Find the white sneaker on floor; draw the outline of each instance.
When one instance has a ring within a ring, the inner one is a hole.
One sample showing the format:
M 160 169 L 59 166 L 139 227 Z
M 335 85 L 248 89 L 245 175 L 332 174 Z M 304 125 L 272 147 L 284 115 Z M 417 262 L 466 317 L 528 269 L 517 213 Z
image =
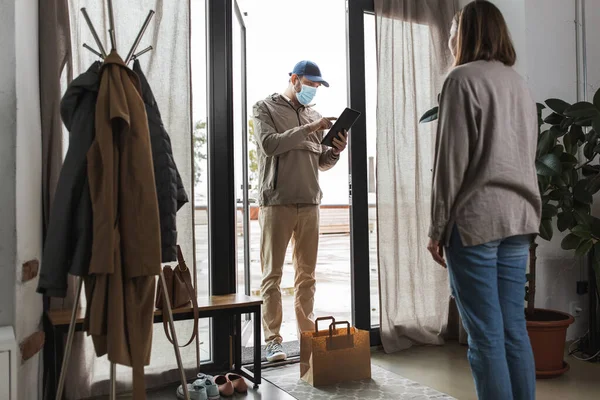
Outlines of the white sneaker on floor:
M 266 357 L 268 362 L 286 361 L 287 357 L 286 353 L 285 353 L 281 344 L 276 342 L 270 342 L 266 347 Z

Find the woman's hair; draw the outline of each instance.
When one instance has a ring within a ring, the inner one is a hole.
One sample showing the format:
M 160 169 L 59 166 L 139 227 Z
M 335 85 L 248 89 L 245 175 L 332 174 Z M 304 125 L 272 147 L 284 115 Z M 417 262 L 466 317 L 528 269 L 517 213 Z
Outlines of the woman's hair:
M 459 18 L 457 37 L 455 66 L 481 60 L 490 61 L 499 61 L 508 66 L 513 66 L 516 61 L 516 54 L 507 25 L 500 10 L 491 2 L 484 0 L 477 0 L 470 3 L 460 12 L 455 16 Z
M 456 23 L 457 26 L 457 28 L 460 22 L 460 18 L 462 13 L 462 10 L 458 10 L 460 11 L 456 12 L 453 18 L 453 23 Z

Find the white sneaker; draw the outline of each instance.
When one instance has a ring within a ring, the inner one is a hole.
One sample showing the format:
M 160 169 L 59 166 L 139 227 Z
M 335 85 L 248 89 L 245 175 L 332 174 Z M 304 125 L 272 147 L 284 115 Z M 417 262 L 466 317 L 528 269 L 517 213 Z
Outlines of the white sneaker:
M 287 356 L 283 349 L 282 345 L 277 342 L 271 342 L 266 346 L 267 360 L 269 362 L 283 361 L 287 359 Z

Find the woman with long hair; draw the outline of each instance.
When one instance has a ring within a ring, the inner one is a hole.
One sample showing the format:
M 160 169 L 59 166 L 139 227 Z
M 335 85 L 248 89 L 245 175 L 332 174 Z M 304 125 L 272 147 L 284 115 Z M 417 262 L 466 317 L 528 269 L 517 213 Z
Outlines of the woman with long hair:
M 526 328 L 524 300 L 528 252 L 532 236 L 538 232 L 541 215 L 541 203 L 535 167 L 537 140 L 537 109 L 525 82 L 512 67 L 516 61 L 516 55 L 505 20 L 498 8 L 488 1 L 474 1 L 466 6 L 455 18 L 451 29 L 450 48 L 455 58 L 455 63 L 444 84 L 440 99 L 439 122 L 436 141 L 429 250 L 435 261 L 449 270 L 450 282 L 465 328 L 469 335 L 469 358 L 479 400 L 535 400 L 535 368 L 533 355 Z

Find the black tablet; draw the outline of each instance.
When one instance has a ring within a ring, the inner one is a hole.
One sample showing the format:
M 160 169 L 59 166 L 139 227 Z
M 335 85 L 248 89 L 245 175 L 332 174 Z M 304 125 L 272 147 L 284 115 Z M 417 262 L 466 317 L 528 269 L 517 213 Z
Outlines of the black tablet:
M 346 108 L 323 139 L 321 144 L 326 146 L 333 147 L 333 139 L 337 137 L 340 132 L 344 131 L 349 131 L 353 125 L 358 119 L 361 113 L 355 110 L 348 108 Z

